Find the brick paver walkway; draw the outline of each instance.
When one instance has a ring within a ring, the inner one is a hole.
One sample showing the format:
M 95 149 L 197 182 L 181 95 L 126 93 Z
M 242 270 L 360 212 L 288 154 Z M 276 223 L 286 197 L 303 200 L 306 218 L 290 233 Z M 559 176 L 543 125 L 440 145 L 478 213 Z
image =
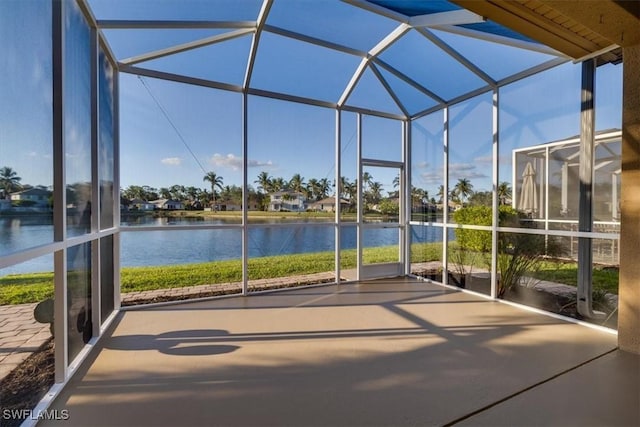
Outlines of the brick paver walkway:
M 0 307 L 0 379 L 3 378 L 43 344 L 47 339 L 51 337 L 49 325 L 36 322 L 33 315 L 33 310 L 37 303 L 31 303 L 32 304 L 7 305 Z

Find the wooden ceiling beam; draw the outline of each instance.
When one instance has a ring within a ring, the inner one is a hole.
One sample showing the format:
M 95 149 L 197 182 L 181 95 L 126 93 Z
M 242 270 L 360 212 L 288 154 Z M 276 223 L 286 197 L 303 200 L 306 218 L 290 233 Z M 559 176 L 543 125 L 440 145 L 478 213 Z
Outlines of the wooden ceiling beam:
M 450 0 L 454 3 L 484 17 L 507 27 L 575 59 L 582 58 L 603 50 L 640 42 L 640 21 L 633 5 L 637 3 L 640 9 L 640 2 L 623 2 L 610 0 L 589 1 L 578 0 Z M 624 8 L 619 3 L 624 3 Z
M 640 44 L 640 1 L 623 1 L 601 0 L 597 1 L 561 0 L 537 0 L 547 6 L 581 24 L 615 44 L 623 47 Z

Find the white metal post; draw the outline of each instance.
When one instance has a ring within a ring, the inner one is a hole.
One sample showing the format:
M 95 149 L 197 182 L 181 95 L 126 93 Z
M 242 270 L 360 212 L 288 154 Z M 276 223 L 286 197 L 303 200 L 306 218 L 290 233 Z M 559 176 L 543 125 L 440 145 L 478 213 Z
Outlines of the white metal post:
M 404 173 L 401 182 L 401 193 L 403 196 L 401 200 L 404 209 L 404 213 L 401 225 L 401 229 L 404 237 L 402 244 L 404 259 L 404 270 L 403 275 L 411 274 L 411 229 L 410 224 L 413 207 L 411 177 L 412 179 L 411 168 L 412 157 L 411 154 L 411 121 L 405 120 L 403 123 L 403 153 Z
M 342 119 L 340 110 L 336 108 L 335 113 L 335 188 L 334 198 L 335 206 L 334 210 L 335 212 L 334 244 L 335 252 L 334 262 L 335 272 L 335 281 L 339 284 L 341 280 L 341 147 L 342 143 L 341 134 L 341 127 Z
M 245 90 L 242 94 L 242 134 L 243 168 L 243 195 L 242 218 L 242 295 L 248 295 L 248 282 L 249 278 L 248 263 L 248 246 L 249 242 L 248 235 L 248 205 L 249 201 L 248 186 L 248 96 Z
M 442 281 L 445 286 L 448 282 L 448 224 L 449 220 L 448 207 L 448 182 L 449 166 L 448 162 L 449 158 L 449 106 L 446 106 L 443 110 L 443 155 L 444 161 L 443 166 L 443 193 L 442 198 L 443 220 L 443 243 L 442 254 L 443 258 L 442 262 L 443 268 L 443 274 Z
M 357 239 L 356 243 L 357 249 L 357 265 L 356 280 L 361 280 L 362 262 L 362 253 L 363 249 L 362 242 L 363 203 L 363 197 L 362 193 L 363 189 L 362 176 L 363 172 L 362 161 L 362 115 L 358 112 L 356 115 L 356 128 L 357 150 L 357 183 L 358 181 L 357 190 L 357 220 L 356 224 L 357 230 Z
M 114 284 L 114 310 L 119 310 L 121 303 L 121 284 L 120 263 L 121 217 L 120 194 L 120 145 L 119 130 L 120 126 L 119 117 L 119 72 L 114 65 L 113 85 L 113 106 L 114 128 L 113 150 L 114 162 L 114 186 L 113 190 L 114 208 L 114 224 L 116 228 L 113 241 L 113 254 Z
M 491 289 L 490 293 L 492 298 L 496 298 L 498 294 L 497 261 L 498 251 L 498 233 L 497 229 L 499 225 L 499 200 L 498 196 L 499 180 L 499 93 L 498 89 L 494 89 L 492 99 L 492 134 L 493 138 L 492 142 L 493 174 L 492 221 L 491 272 Z
M 544 172 L 543 181 L 541 184 L 541 188 L 544 188 L 543 197 L 543 202 L 539 205 L 544 207 L 544 217 L 545 231 L 549 231 L 549 211 L 550 213 L 549 204 L 549 181 L 550 174 L 549 170 L 550 160 L 550 154 L 549 147 L 546 147 L 545 154 L 545 159 L 540 163 L 544 163 Z M 566 168 L 564 166 L 562 172 L 562 178 L 564 182 L 565 176 Z M 565 200 L 565 207 L 566 205 L 566 198 Z M 560 184 L 563 186 L 565 184 Z
M 595 118 L 595 59 L 582 62 L 581 116 L 580 158 L 579 167 L 579 176 L 580 180 L 579 191 L 579 232 L 591 232 L 593 227 L 593 178 Z M 594 312 L 592 308 L 592 263 L 593 255 L 591 238 L 578 237 L 578 267 L 577 306 L 578 312 L 585 317 L 592 318 L 597 317 L 598 313 Z
M 92 336 L 96 337 L 100 335 L 101 311 L 101 265 L 99 232 L 101 228 L 100 219 L 101 205 L 100 190 L 99 133 L 100 118 L 99 99 L 99 45 L 97 29 L 91 25 L 90 32 L 90 57 L 91 87 L 90 91 L 91 115 L 91 192 L 90 233 L 95 236 L 91 241 L 91 277 L 90 281 L 91 293 L 91 310 Z
M 53 74 L 52 78 L 53 86 L 53 169 L 54 205 L 53 209 L 54 235 L 54 242 L 64 242 L 66 238 L 66 194 L 65 187 L 64 110 L 63 106 L 64 78 L 65 11 L 66 3 L 56 1 L 52 3 L 52 61 Z M 58 320 L 54 324 L 55 348 L 55 382 L 60 383 L 65 381 L 67 376 L 68 352 L 67 326 L 68 322 L 66 310 L 67 302 L 66 257 L 66 249 L 54 251 L 54 318 Z

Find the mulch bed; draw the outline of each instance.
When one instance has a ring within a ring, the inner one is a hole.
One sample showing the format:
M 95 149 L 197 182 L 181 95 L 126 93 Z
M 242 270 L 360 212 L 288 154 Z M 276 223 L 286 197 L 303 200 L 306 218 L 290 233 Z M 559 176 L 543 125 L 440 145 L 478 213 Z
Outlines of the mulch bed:
M 120 303 L 122 307 L 133 306 L 166 302 L 181 301 L 185 301 L 197 298 L 204 298 L 227 295 L 238 294 L 242 291 L 239 289 L 234 289 L 230 290 L 223 290 L 198 293 L 197 295 L 185 295 L 163 296 L 158 296 L 151 298 L 139 298 L 131 300 L 124 300 Z
M 0 381 L 0 424 L 4 427 L 11 427 L 18 426 L 22 423 L 23 419 L 7 417 L 11 410 L 26 410 L 34 408 L 55 382 L 54 349 L 53 337 L 51 338 L 26 359 L 15 369 Z

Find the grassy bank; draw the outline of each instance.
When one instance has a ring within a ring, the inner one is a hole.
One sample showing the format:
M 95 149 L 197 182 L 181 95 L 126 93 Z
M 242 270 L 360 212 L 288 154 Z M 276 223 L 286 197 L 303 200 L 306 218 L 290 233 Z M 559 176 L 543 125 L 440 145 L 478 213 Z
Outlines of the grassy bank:
M 123 293 L 129 292 L 231 282 L 240 282 L 242 278 L 242 267 L 240 259 L 202 263 L 143 267 L 126 267 L 121 269 L 121 288 Z M 249 279 L 265 279 L 323 272 L 334 270 L 334 251 L 325 252 L 253 258 L 248 262 Z M 53 296 L 53 273 L 33 273 L 29 274 L 10 275 L 0 278 L 0 305 L 38 302 Z M 576 286 L 577 280 L 577 265 L 573 263 L 551 262 L 547 260 L 536 274 L 537 278 Z M 422 262 L 440 260 L 442 255 L 442 245 L 438 243 L 413 244 L 411 250 L 412 262 Z M 608 270 L 595 268 L 593 274 L 594 286 L 612 293 L 617 293 L 618 273 L 615 269 Z M 365 249 L 363 259 L 365 263 L 376 263 L 397 260 L 399 250 L 394 246 Z M 341 269 L 356 268 L 356 249 L 341 250 Z
M 0 278 L 0 305 L 15 304 L 38 302 L 53 296 L 53 290 L 54 276 L 52 272 L 34 273 L 10 275 Z
M 126 267 L 121 269 L 121 288 L 124 293 L 128 292 L 232 282 L 240 282 L 242 278 L 242 267 L 240 259 L 202 263 L 140 267 Z M 249 279 L 265 279 L 330 271 L 334 270 L 334 251 L 314 253 L 251 258 L 248 263 Z M 53 296 L 53 273 L 26 274 L 12 275 L 0 278 L 0 305 L 36 302 Z M 363 256 L 364 262 L 371 263 L 391 261 L 398 258 L 398 248 L 391 246 L 367 249 Z M 436 260 L 441 256 L 441 244 L 413 244 L 412 251 L 415 260 Z M 341 250 L 341 269 L 356 268 L 356 249 Z
M 577 264 L 572 262 L 557 262 L 545 261 L 535 275 L 537 279 L 577 286 L 577 279 L 578 273 L 577 268 Z M 618 294 L 619 273 L 617 268 L 612 268 L 594 267 L 592 273 L 592 280 L 593 288 L 599 290 L 614 294 Z

